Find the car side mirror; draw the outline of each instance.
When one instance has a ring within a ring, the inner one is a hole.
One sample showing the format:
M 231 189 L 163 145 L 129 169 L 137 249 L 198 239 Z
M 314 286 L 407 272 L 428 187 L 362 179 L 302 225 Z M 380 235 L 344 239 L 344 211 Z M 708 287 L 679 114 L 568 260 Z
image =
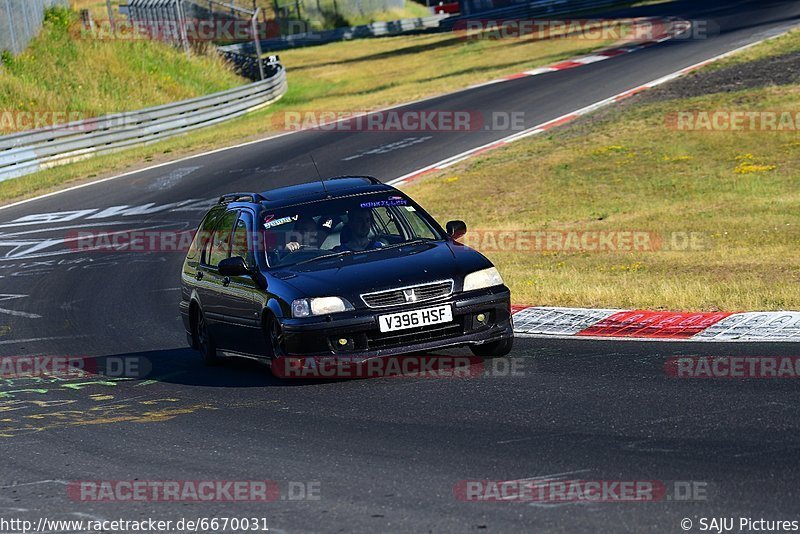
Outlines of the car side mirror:
M 446 222 L 446 231 L 449 236 L 453 239 L 457 239 L 465 235 L 467 231 L 467 227 L 465 221 L 457 220 Z
M 219 274 L 223 276 L 241 276 L 250 274 L 250 270 L 247 265 L 246 261 L 240 256 L 234 256 L 220 261 L 218 268 Z

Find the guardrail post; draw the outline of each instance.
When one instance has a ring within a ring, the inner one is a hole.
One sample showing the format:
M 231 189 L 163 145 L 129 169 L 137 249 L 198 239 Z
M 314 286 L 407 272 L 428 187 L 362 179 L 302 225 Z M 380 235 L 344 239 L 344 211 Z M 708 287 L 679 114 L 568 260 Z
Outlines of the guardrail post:
M 252 20 L 253 33 L 255 42 L 256 59 L 259 68 L 260 78 L 262 81 L 266 79 L 262 58 L 262 51 L 260 42 L 260 38 L 258 30 L 258 23 L 257 21 L 260 10 L 260 8 L 256 8 Z
M 109 19 L 109 23 L 112 31 L 112 35 L 115 35 L 115 18 L 113 12 L 111 1 L 112 0 L 106 0 L 106 5 Z
M 187 57 L 190 57 L 191 53 L 188 39 L 188 35 L 186 27 L 186 19 L 183 7 L 183 0 L 175 0 L 179 37 Z

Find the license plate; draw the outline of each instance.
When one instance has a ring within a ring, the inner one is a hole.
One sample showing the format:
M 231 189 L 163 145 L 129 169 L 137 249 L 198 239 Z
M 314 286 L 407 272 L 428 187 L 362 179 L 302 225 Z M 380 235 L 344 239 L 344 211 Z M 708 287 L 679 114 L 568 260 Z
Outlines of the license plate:
M 436 307 L 378 316 L 380 332 L 387 332 L 437 324 L 449 322 L 453 321 L 452 309 L 450 305 L 444 305 Z

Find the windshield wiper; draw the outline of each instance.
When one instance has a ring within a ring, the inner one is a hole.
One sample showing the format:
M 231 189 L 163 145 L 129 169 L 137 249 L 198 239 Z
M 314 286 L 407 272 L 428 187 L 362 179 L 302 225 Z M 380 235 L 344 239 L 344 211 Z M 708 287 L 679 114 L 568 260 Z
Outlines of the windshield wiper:
M 408 241 L 393 244 L 371 250 L 385 250 L 389 248 L 393 248 L 400 247 L 405 245 L 421 243 L 435 241 L 435 239 L 418 237 L 420 238 L 415 238 Z
M 346 250 L 348 251 L 342 251 L 331 254 L 326 254 L 307 259 L 290 265 L 293 266 L 310 263 L 319 260 L 327 258 L 332 258 L 342 256 L 350 255 L 355 253 L 356 251 Z

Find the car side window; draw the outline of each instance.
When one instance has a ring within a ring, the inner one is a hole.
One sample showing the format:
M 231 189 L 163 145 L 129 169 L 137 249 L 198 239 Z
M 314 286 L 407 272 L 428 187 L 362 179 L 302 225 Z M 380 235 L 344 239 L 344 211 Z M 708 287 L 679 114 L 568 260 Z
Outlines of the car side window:
M 204 255 L 204 263 L 211 266 L 216 267 L 219 262 L 229 257 L 233 227 L 237 217 L 238 211 L 228 211 L 220 220 L 215 229 L 207 251 Z
M 248 227 L 248 223 L 252 218 L 244 212 L 241 212 L 236 224 L 233 235 L 233 239 L 230 256 L 232 257 L 237 256 L 244 258 L 248 265 L 252 266 L 254 262 L 253 259 L 252 248 L 249 244 L 248 237 L 249 232 Z
M 215 209 L 208 212 L 208 213 L 200 224 L 187 253 L 187 257 L 190 259 L 195 259 L 200 251 L 206 249 L 214 227 L 219 218 L 225 211 Z

